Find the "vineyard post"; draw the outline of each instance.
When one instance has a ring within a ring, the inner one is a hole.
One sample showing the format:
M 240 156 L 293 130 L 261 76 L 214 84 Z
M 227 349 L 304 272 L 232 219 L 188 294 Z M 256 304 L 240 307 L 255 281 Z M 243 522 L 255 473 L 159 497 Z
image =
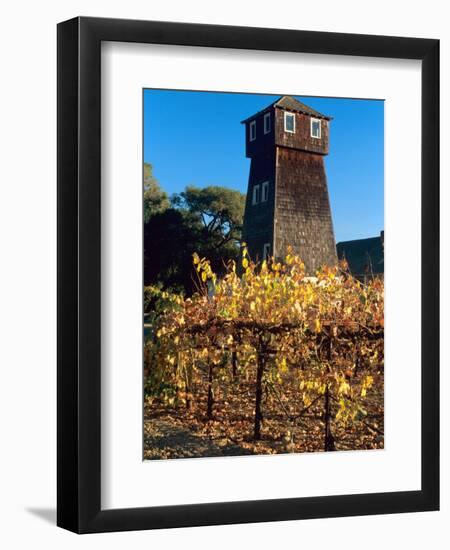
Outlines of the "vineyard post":
M 232 375 L 233 381 L 235 381 L 237 377 L 238 357 L 238 347 L 241 343 L 241 336 L 239 332 L 237 332 L 237 333 L 233 335 L 234 344 L 234 348 L 232 352 L 231 360 L 232 362 Z
M 334 444 L 334 438 L 331 431 L 331 410 L 330 401 L 329 388 L 327 384 L 325 392 L 325 434 L 324 449 L 326 452 L 331 451 L 336 451 Z
M 190 410 L 191 406 L 191 391 L 192 373 L 191 368 L 185 366 L 185 396 L 186 400 L 185 404 L 186 410 Z
M 232 373 L 233 381 L 236 377 L 237 371 L 237 352 L 235 348 L 232 352 Z
M 255 414 L 254 435 L 254 439 L 258 441 L 261 437 L 261 426 L 262 414 L 261 410 L 262 400 L 262 382 L 264 370 L 265 358 L 265 349 L 263 349 L 261 338 L 260 338 L 258 347 L 257 356 L 256 390 L 255 409 Z
M 213 367 L 212 362 L 209 362 L 208 381 L 208 387 L 207 408 L 207 419 L 210 420 L 212 419 L 213 405 L 213 392 L 212 388 L 213 376 Z
M 355 352 L 356 356 L 355 363 L 355 367 L 353 375 L 355 376 L 359 373 L 360 363 L 360 348 L 359 343 L 356 343 L 355 346 Z
M 186 410 L 190 410 L 191 408 L 191 402 L 189 393 L 190 389 L 191 388 L 186 387 L 186 399 L 185 406 Z
M 328 383 L 327 382 L 324 397 L 325 404 L 324 409 L 324 422 L 325 426 L 324 441 L 324 448 L 325 452 L 331 451 L 335 451 L 334 438 L 331 429 L 331 403 Z M 332 339 L 330 334 L 327 341 L 327 352 L 328 370 L 330 369 L 329 365 L 331 361 L 332 355 Z

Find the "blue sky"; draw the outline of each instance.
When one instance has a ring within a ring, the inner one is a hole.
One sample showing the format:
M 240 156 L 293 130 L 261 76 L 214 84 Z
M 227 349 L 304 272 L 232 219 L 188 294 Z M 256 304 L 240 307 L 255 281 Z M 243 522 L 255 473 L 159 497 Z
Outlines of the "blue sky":
M 181 192 L 186 186 L 192 184 L 202 187 L 209 185 L 219 185 L 236 189 L 246 194 L 250 162 L 245 156 L 244 126 L 239 122 L 262 109 L 281 96 L 207 92 L 144 90 L 144 161 L 152 163 L 155 176 L 164 190 L 169 194 Z M 330 152 L 325 161 L 336 242 L 375 236 L 384 228 L 384 102 L 379 100 L 342 99 L 294 96 L 308 105 L 333 118 L 330 130 Z

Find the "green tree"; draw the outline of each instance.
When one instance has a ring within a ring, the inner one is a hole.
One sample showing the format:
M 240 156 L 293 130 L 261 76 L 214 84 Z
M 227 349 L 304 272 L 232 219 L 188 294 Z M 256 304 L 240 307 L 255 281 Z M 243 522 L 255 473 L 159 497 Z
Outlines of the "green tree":
M 201 227 L 192 217 L 189 212 L 173 208 L 169 208 L 164 211 L 152 215 L 148 222 L 144 224 L 144 285 L 158 284 L 163 288 L 191 294 L 195 287 L 193 276 L 192 259 L 192 254 L 200 249 L 202 240 Z
M 152 215 L 163 212 L 171 205 L 167 194 L 164 190 L 162 190 L 158 182 L 153 175 L 153 169 L 151 163 L 144 163 L 144 223 L 147 223 L 150 219 Z
M 198 188 L 194 186 L 188 186 L 183 192 L 173 197 L 171 202 L 177 207 L 184 208 L 200 220 L 203 226 L 205 236 L 213 250 L 222 248 L 229 243 L 235 244 L 240 241 L 243 221 L 245 202 L 245 195 L 238 191 L 223 187 L 215 186 L 210 186 L 203 188 Z
M 188 186 L 182 193 L 174 195 L 169 202 L 167 194 L 159 185 L 154 177 L 151 164 L 145 162 L 144 167 L 144 285 L 158 284 L 163 288 L 191 294 L 196 288 L 197 277 L 192 267 L 192 254 L 196 251 L 200 256 L 211 258 L 212 265 L 218 273 L 222 272 L 228 259 L 238 259 L 245 200 L 245 195 L 233 190 L 217 186 L 213 186 L 200 189 L 194 186 Z

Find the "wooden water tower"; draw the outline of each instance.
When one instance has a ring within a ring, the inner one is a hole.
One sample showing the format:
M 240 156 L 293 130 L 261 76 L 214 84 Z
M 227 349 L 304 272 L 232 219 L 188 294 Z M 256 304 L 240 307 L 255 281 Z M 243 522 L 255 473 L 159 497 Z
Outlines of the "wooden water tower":
M 251 161 L 244 219 L 243 240 L 247 243 L 250 257 L 257 262 L 270 255 L 283 260 L 289 246 L 304 260 L 307 274 L 312 274 L 323 265 L 334 265 L 337 261 L 335 241 L 324 162 L 324 156 L 328 154 L 329 126 L 331 118 L 316 111 L 290 96 L 284 96 L 244 121 L 246 131 L 246 155 Z

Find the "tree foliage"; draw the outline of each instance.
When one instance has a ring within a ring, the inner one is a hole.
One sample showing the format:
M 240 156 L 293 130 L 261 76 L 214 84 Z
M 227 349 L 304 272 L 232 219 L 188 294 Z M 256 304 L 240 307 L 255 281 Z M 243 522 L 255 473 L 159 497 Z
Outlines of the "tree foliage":
M 153 175 L 153 169 L 151 163 L 144 163 L 144 191 L 143 195 L 144 205 L 144 223 L 147 223 L 153 215 L 163 212 L 169 208 L 170 202 L 167 193 L 162 190 L 158 182 Z
M 173 196 L 170 201 L 153 176 L 152 166 L 146 162 L 144 166 L 144 281 L 146 285 L 155 284 L 188 294 L 192 293 L 195 288 L 193 277 L 192 255 L 195 251 L 209 257 L 214 268 L 218 273 L 222 273 L 227 262 L 232 259 L 237 259 L 239 252 L 238 242 L 241 235 L 245 196 L 236 191 L 216 186 L 199 189 L 193 186 L 187 187 L 184 192 Z
M 210 246 L 217 249 L 222 247 L 232 241 L 239 241 L 241 236 L 245 203 L 245 196 L 238 191 L 227 188 L 215 186 L 211 186 L 200 189 L 194 186 L 188 186 L 185 190 L 174 198 L 173 201 L 176 205 L 187 210 L 201 219 L 206 234 L 206 238 L 211 242 Z
M 201 226 L 196 219 L 191 216 L 189 212 L 173 208 L 169 208 L 163 212 L 154 214 L 144 226 L 144 281 L 146 285 L 152 284 L 179 292 L 190 294 L 194 287 L 192 263 L 192 255 L 202 241 Z

